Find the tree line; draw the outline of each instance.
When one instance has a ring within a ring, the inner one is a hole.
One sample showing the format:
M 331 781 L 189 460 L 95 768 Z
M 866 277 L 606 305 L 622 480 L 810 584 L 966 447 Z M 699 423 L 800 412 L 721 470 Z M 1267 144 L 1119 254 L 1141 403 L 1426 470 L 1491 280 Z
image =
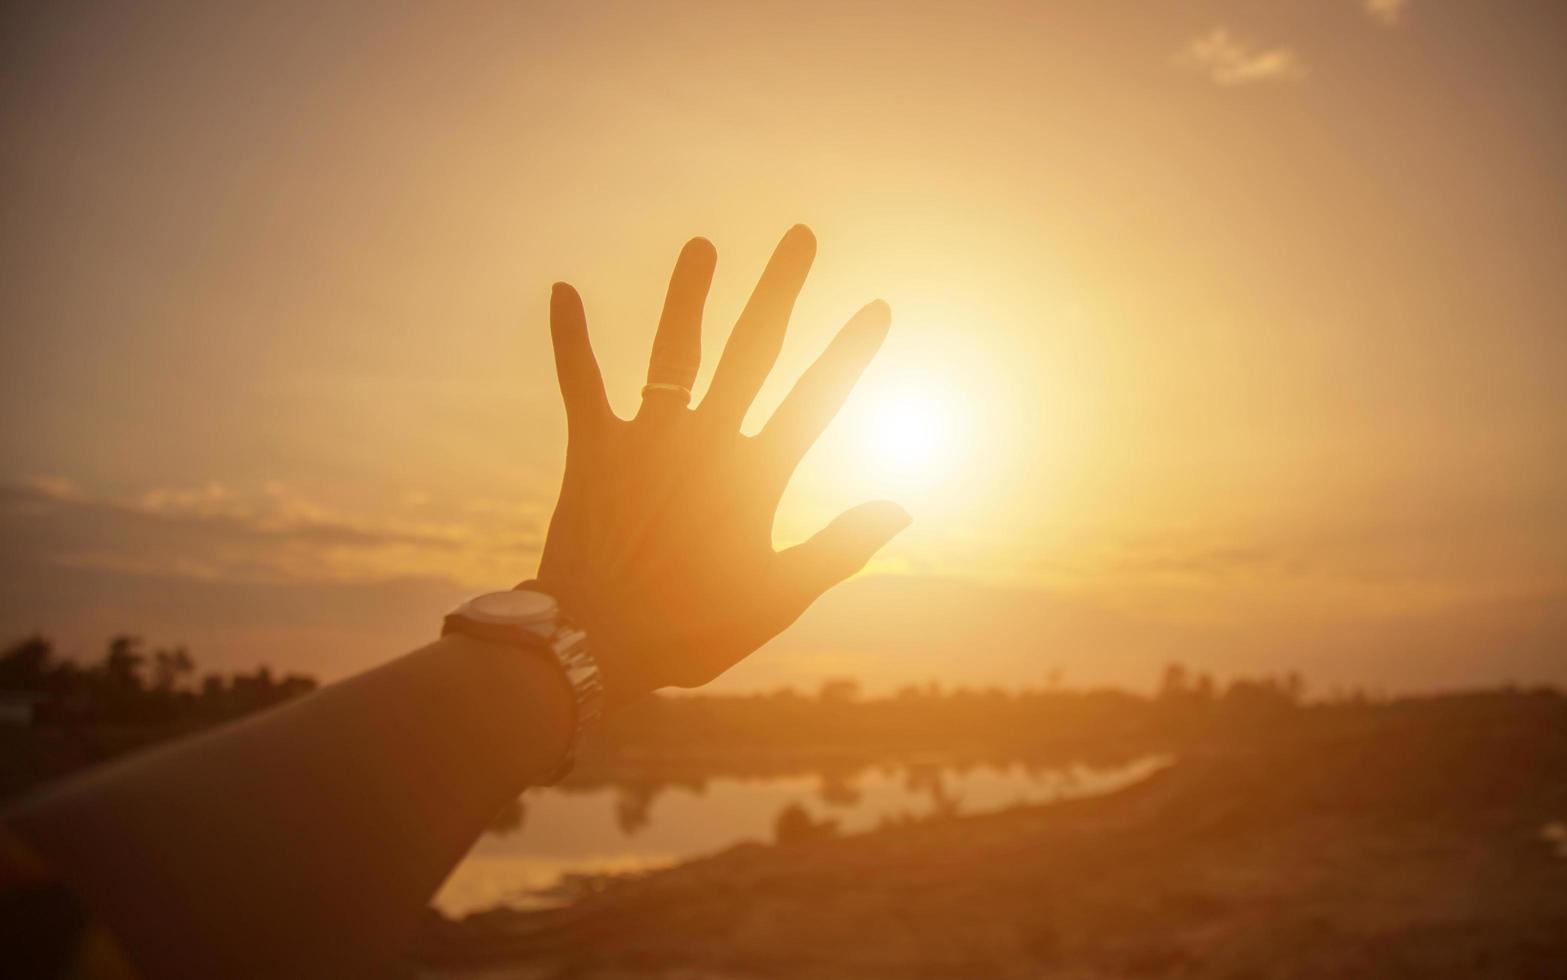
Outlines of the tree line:
M 917 751 L 1034 756 L 1060 751 L 1115 756 L 1126 743 L 1168 742 L 1174 736 L 1219 725 L 1259 730 L 1288 722 L 1307 706 L 1304 682 L 1298 674 L 1235 678 L 1223 683 L 1178 664 L 1169 664 L 1151 696 L 1118 689 L 1082 689 L 1059 686 L 1020 689 L 944 687 L 935 683 L 906 686 L 887 696 L 867 697 L 853 680 L 830 680 L 813 693 L 787 688 L 767 693 L 679 695 L 647 699 L 619 710 L 591 735 L 584 761 L 600 754 L 701 752 L 707 756 L 774 754 L 850 749 L 870 755 Z M 1366 703 L 1363 693 L 1332 699 L 1336 703 Z
M 50 640 L 37 634 L 11 644 L 0 656 L 0 695 L 29 702 L 33 724 L 84 723 L 143 725 L 185 721 L 216 722 L 266 708 L 311 691 L 318 686 L 314 677 L 295 673 L 277 676 L 264 664 L 250 672 L 206 673 L 197 680 L 197 662 L 184 646 L 146 649 L 140 637 L 124 634 L 110 638 L 100 659 L 84 663 L 60 654 Z

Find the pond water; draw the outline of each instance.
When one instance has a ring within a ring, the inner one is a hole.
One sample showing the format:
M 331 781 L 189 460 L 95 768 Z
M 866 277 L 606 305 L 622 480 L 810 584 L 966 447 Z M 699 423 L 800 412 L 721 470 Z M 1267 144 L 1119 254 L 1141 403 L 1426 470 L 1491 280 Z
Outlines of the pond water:
M 565 787 L 534 790 L 523 796 L 518 826 L 485 834 L 447 880 L 432 903 L 444 914 L 454 918 L 495 906 L 536 907 L 555 901 L 549 889 L 565 875 L 617 873 L 652 869 L 725 849 L 743 841 L 771 842 L 780 812 L 798 805 L 814 819 L 835 821 L 843 833 L 869 830 L 886 821 L 950 814 L 973 814 L 1101 794 L 1133 784 L 1170 763 L 1167 756 L 1147 756 L 1119 765 L 1098 768 L 1077 764 L 1048 768 L 1012 763 L 953 767 L 925 764 L 887 764 L 847 775 L 823 773 L 761 778 L 719 777 L 674 784 L 628 783 L 591 789 Z

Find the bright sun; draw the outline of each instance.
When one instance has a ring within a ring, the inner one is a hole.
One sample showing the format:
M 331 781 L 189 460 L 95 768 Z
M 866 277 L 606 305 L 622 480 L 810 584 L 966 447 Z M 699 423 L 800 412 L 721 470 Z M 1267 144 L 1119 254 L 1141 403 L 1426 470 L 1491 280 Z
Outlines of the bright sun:
M 874 393 L 865 403 L 860 426 L 859 440 L 871 461 L 878 469 L 903 478 L 932 478 L 950 461 L 952 412 L 928 391 L 890 389 Z
M 938 454 L 940 438 L 937 414 L 929 403 L 907 396 L 885 398 L 872 408 L 868 422 L 869 449 L 881 465 L 905 474 L 928 470 Z

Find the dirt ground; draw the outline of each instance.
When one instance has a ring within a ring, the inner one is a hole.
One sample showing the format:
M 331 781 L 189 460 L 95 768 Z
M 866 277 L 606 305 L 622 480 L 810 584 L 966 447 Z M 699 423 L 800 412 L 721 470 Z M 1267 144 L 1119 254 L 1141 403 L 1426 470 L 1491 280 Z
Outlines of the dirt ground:
M 539 912 L 494 911 L 455 922 L 431 921 L 410 959 L 425 977 L 735 980 L 742 978 L 1022 978 L 1567 977 L 1567 860 L 1551 826 L 1567 819 L 1567 716 L 1559 699 L 1518 696 L 1434 706 L 1197 750 L 1144 783 L 1110 797 L 978 817 L 950 818 L 849 837 L 785 846 L 750 845 L 639 879 L 614 880 L 565 908 Z

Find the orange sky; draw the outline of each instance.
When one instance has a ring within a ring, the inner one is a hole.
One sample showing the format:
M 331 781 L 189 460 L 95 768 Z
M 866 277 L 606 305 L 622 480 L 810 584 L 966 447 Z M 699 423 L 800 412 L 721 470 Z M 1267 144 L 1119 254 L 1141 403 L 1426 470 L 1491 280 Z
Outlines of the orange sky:
M 894 330 L 863 391 L 805 464 L 779 516 L 778 541 L 793 542 L 859 499 L 895 497 L 917 520 L 876 565 L 726 681 L 748 687 L 856 673 L 878 687 L 923 679 L 1030 684 L 1060 666 L 1069 681 L 1147 684 L 1167 658 L 1233 672 L 1298 668 L 1315 681 L 1405 688 L 1567 676 L 1567 112 L 1567 8 L 1555 3 L 1067 0 L 1033 4 L 267 4 L 243 13 L 199 4 L 3 13 L 0 459 L 4 632 L 42 628 L 87 652 L 116 628 L 189 644 L 210 665 L 276 664 L 336 676 L 421 642 L 452 599 L 532 574 L 565 442 L 543 321 L 552 280 L 578 285 L 616 406 L 632 410 L 665 280 L 682 240 L 706 234 L 721 256 L 707 330 L 708 369 L 775 238 L 796 220 L 812 225 L 822 246 L 778 370 L 751 419 L 755 427 L 848 314 L 876 296 L 892 304 Z M 944 430 L 925 465 L 906 467 L 876 451 L 877 416 L 913 403 Z

